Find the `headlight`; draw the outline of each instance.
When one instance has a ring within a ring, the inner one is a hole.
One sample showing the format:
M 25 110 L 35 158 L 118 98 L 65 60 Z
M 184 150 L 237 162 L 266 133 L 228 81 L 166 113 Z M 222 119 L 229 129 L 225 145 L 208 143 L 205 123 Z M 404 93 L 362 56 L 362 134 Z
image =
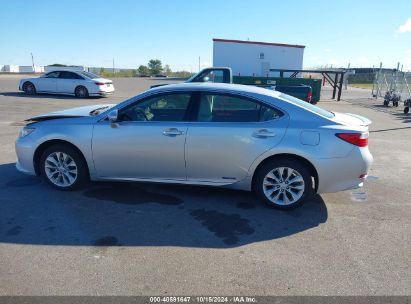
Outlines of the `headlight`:
M 19 137 L 21 138 L 27 136 L 32 133 L 35 129 L 36 128 L 25 127 L 21 129 L 20 132 Z

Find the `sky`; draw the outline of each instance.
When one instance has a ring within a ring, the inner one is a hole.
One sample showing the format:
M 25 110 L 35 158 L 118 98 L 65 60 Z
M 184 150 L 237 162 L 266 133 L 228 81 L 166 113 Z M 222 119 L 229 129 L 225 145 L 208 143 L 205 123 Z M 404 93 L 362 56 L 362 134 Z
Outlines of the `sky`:
M 185 0 L 156 0 L 152 1 L 114 0 L 109 1 L 95 0 L 0 0 L 0 64 L 31 65 L 31 52 L 37 66 L 57 63 L 101 67 L 112 67 L 113 57 L 116 68 L 135 68 L 155 57 L 175 70 L 197 71 L 200 56 L 201 67 L 212 66 L 212 38 L 221 38 L 305 45 L 304 68 L 329 65 L 345 67 L 350 63 L 352 67 L 378 67 L 381 61 L 384 67 L 395 68 L 399 61 L 405 70 L 411 70 L 411 0 L 343 0 L 337 1 L 309 0 L 277 1 L 209 0 L 205 1 Z

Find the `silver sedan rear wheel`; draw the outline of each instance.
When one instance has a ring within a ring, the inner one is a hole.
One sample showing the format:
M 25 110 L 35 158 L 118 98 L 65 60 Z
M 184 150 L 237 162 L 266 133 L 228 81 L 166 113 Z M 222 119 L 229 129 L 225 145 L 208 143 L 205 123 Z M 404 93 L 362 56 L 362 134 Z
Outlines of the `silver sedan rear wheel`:
M 263 190 L 265 195 L 268 200 L 277 205 L 290 205 L 298 201 L 302 196 L 304 192 L 305 186 L 304 180 L 300 173 L 296 170 L 291 168 L 285 167 L 280 167 L 272 170 L 265 176 L 263 184 Z
M 52 152 L 46 159 L 44 163 L 44 169 L 48 179 L 54 184 L 59 187 L 67 187 L 71 186 L 75 183 L 78 174 L 77 165 L 74 160 L 71 156 L 63 152 Z
M 311 172 L 308 164 L 296 159 L 288 159 L 285 157 L 279 157 L 279 158 L 266 161 L 257 171 L 253 179 L 253 189 L 260 199 L 266 204 L 271 207 L 279 209 L 292 209 L 302 204 L 306 199 L 311 197 L 314 191 L 313 186 L 313 177 L 316 172 Z
M 89 95 L 87 88 L 83 86 L 78 86 L 75 90 L 75 96 L 79 98 L 87 98 Z

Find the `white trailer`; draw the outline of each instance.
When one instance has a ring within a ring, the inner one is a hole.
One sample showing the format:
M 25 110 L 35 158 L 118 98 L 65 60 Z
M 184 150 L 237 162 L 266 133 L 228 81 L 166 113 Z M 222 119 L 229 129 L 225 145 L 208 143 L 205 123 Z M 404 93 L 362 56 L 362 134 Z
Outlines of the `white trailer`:
M 279 76 L 279 72 L 269 72 L 270 69 L 294 69 L 298 70 L 303 68 L 303 58 L 305 46 L 301 45 L 297 45 L 249 41 L 221 39 L 213 38 L 213 67 L 229 67 L 233 70 L 233 75 L 248 76 L 268 76 L 275 77 Z M 284 73 L 285 77 L 292 73 Z

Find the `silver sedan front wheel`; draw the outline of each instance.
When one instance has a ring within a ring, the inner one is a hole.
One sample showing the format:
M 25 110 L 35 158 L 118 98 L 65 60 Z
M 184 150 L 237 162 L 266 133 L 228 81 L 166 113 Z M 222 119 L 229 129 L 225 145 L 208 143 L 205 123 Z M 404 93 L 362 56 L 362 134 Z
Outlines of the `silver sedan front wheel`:
M 268 200 L 278 205 L 289 205 L 294 203 L 298 201 L 302 196 L 304 192 L 305 186 L 304 180 L 300 173 L 296 170 L 291 168 L 285 167 L 279 167 L 271 171 L 265 176 L 263 185 L 264 193 Z
M 77 165 L 71 156 L 63 152 L 52 152 L 46 159 L 44 165 L 44 169 L 48 179 L 54 184 L 59 187 L 67 187 L 71 186 L 75 183 L 78 174 Z
M 84 185 L 89 179 L 88 167 L 84 157 L 78 149 L 69 144 L 62 143 L 60 144 L 56 144 L 49 147 L 43 152 L 38 162 L 40 174 L 45 181 L 53 187 L 59 190 L 74 190 Z

